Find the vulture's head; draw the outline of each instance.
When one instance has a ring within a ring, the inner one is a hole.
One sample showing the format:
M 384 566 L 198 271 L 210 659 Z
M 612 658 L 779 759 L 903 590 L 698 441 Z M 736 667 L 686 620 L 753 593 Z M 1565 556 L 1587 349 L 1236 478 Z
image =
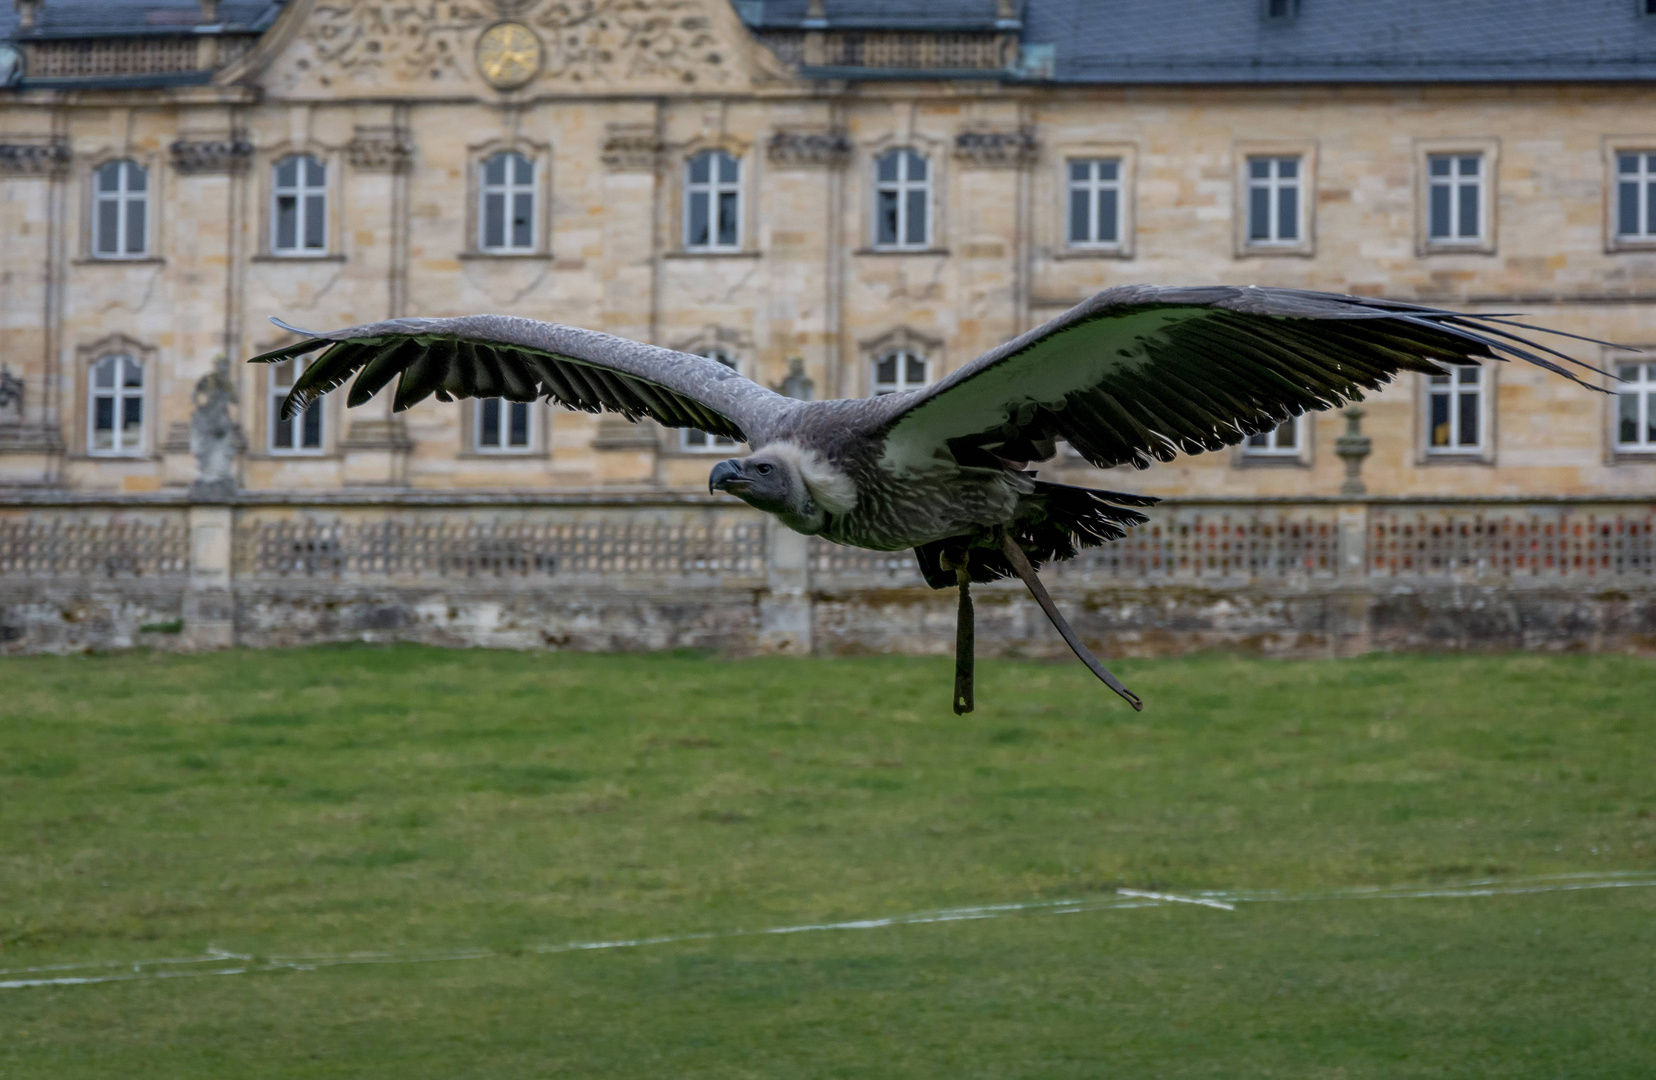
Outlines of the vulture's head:
M 855 504 L 855 486 L 847 475 L 827 465 L 819 456 L 785 441 L 761 449 L 744 458 L 727 459 L 715 465 L 709 477 L 709 491 L 727 491 L 756 508 L 775 515 L 795 531 L 814 536 L 825 529 L 829 513 L 845 513 Z

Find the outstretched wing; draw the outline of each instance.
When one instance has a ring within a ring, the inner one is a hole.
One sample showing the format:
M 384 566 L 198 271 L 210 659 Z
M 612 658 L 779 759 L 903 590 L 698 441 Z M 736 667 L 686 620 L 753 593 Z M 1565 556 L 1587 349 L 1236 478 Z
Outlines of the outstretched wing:
M 1297 290 L 1250 287 L 1193 288 L 1126 286 L 1105 290 L 1055 320 L 984 355 L 924 390 L 890 397 L 877 426 L 885 430 L 887 464 L 920 469 L 946 449 L 958 459 L 992 455 L 1012 462 L 1050 458 L 1056 438 L 1065 440 L 1090 463 L 1102 467 L 1170 460 L 1177 454 L 1216 450 L 1273 428 L 1304 411 L 1340 406 L 1385 383 L 1400 370 L 1442 374 L 1438 363 L 1464 364 L 1486 359 L 1522 359 L 1581 383 L 1575 374 L 1549 357 L 1593 371 L 1598 370 L 1513 332 L 1531 327 L 1499 316 L 1471 315 L 1398 302 Z
M 297 379 L 282 408 L 284 420 L 356 375 L 347 404 L 362 405 L 397 377 L 394 408 L 401 411 L 434 394 L 441 400 L 496 397 L 525 402 L 545 397 L 569 407 L 591 412 L 609 410 L 635 420 L 645 416 L 671 427 L 689 427 L 749 443 L 760 437 L 795 403 L 745 378 L 717 361 L 592 331 L 509 316 L 481 315 L 456 318 L 404 318 L 322 333 L 302 331 L 274 319 L 277 324 L 308 339 L 252 358 L 251 363 L 272 363 L 326 349 Z

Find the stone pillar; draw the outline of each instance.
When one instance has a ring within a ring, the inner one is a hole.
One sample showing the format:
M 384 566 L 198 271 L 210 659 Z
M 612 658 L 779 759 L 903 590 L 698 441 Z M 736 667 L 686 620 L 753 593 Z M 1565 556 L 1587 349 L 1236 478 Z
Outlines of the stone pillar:
M 767 588 L 759 603 L 760 626 L 758 645 L 761 652 L 794 655 L 809 655 L 813 648 L 812 624 L 813 620 L 809 568 L 809 539 L 767 516 Z
M 183 606 L 184 640 L 191 649 L 225 648 L 235 644 L 234 605 L 232 571 L 234 511 L 232 506 L 222 503 L 191 504 L 188 513 L 190 544 L 188 587 Z

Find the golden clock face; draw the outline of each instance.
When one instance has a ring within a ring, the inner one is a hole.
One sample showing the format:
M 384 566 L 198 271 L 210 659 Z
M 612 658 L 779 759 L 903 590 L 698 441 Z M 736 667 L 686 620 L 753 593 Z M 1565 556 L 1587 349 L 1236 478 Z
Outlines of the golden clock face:
M 479 38 L 476 51 L 478 69 L 488 83 L 498 89 L 512 89 L 523 85 L 533 79 L 540 69 L 543 57 L 542 43 L 529 28 L 519 23 L 505 22 L 490 27 Z

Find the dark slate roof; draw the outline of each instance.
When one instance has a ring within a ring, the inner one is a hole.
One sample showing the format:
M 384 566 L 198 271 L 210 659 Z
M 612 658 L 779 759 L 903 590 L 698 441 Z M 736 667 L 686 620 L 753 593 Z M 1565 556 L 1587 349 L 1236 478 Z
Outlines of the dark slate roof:
M 1530 81 L 1650 78 L 1656 75 L 1656 19 L 1628 0 L 1299 0 L 1299 14 L 1292 19 L 1266 20 L 1259 0 L 1029 0 L 1023 42 L 1050 48 L 1057 81 L 1092 83 Z
M 14 3 L 0 1 L 0 40 L 35 40 L 61 38 L 115 37 L 192 34 L 200 20 L 200 6 L 197 0 L 43 0 L 35 26 L 28 31 L 20 31 Z M 220 0 L 218 13 L 223 33 L 263 32 L 273 22 L 283 7 L 283 0 Z
M 826 27 L 838 29 L 928 30 L 932 31 L 997 29 L 997 0 L 825 0 Z M 808 0 L 733 0 L 740 16 L 752 29 L 797 29 L 825 25 L 808 20 Z M 1021 8 L 1026 0 L 1018 0 L 1014 7 Z

